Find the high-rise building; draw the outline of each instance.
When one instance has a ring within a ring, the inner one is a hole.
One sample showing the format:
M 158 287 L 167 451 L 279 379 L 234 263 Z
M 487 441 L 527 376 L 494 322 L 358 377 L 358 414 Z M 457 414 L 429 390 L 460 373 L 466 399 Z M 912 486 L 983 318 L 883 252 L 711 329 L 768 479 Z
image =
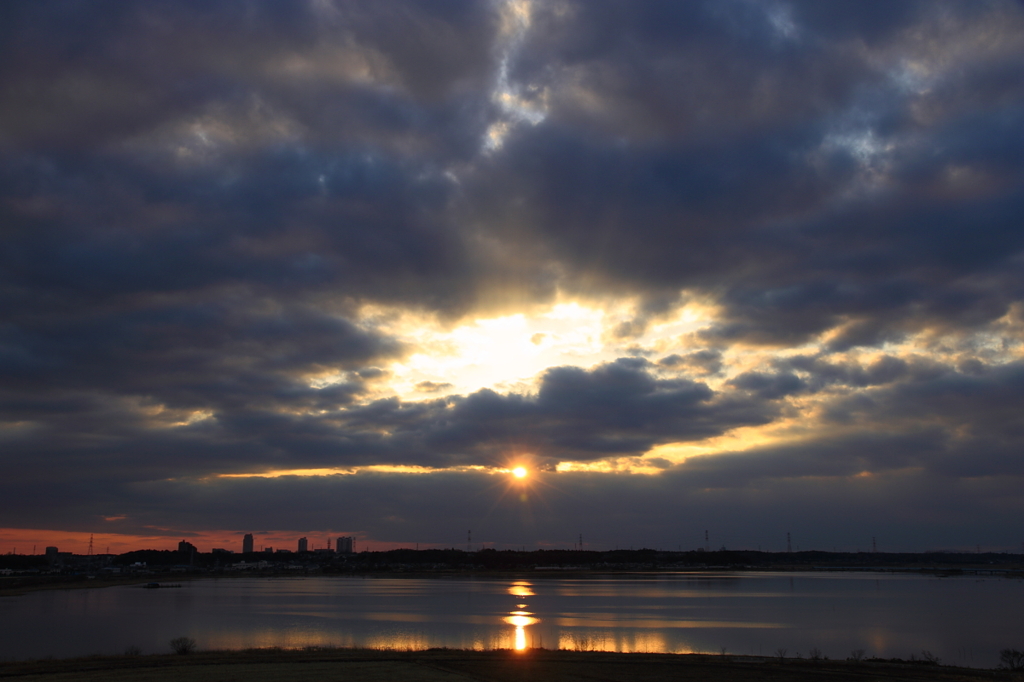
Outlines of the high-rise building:
M 197 548 L 192 544 L 184 540 L 179 542 L 178 549 L 179 553 L 191 554 L 197 552 Z
M 250 532 L 250 534 L 245 534 L 243 538 L 243 542 L 242 553 L 253 553 L 253 545 L 254 541 L 253 536 Z
M 308 541 L 306 537 L 303 537 L 298 540 L 298 546 L 297 551 L 301 553 L 302 552 L 308 552 Z
M 339 553 L 353 553 L 353 538 L 349 536 L 342 536 L 337 539 L 336 546 L 336 551 Z

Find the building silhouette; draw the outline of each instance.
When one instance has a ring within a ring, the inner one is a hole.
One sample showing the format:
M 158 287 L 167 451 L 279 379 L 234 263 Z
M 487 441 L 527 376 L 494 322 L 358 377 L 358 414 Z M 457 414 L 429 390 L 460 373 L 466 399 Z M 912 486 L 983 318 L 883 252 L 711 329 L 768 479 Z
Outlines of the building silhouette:
M 344 553 L 348 554 L 353 552 L 353 538 L 350 536 L 342 536 L 337 539 L 336 544 L 336 551 L 339 553 Z
M 253 535 L 250 533 L 243 536 L 243 542 L 242 553 L 251 553 L 254 551 L 253 544 L 254 542 Z
M 178 548 L 178 552 L 182 553 L 191 554 L 197 552 L 197 548 L 192 544 L 184 540 L 179 542 Z
M 308 552 L 308 541 L 306 537 L 303 537 L 298 540 L 298 546 L 297 551 L 301 553 L 302 552 Z

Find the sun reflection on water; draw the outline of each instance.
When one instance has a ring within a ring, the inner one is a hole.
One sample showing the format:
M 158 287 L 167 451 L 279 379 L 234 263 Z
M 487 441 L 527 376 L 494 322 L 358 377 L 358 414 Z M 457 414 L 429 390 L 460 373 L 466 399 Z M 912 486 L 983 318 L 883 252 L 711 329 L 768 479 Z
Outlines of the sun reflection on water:
M 534 596 L 534 592 L 532 590 L 532 584 L 525 581 L 517 581 L 508 588 L 509 594 L 521 597 Z
M 505 623 L 511 625 L 515 628 L 513 646 L 516 651 L 522 651 L 527 648 L 526 637 L 526 628 L 541 621 L 530 612 L 525 610 L 529 605 L 525 603 L 516 603 L 516 609 L 502 619 Z M 508 589 L 509 594 L 520 598 L 524 602 L 523 598 L 534 595 L 532 584 L 526 581 L 515 581 Z
M 504 622 L 514 626 L 515 630 L 514 635 L 514 649 L 518 651 L 527 649 L 525 627 L 538 623 L 540 619 L 533 617 L 532 613 L 524 611 L 513 611 L 510 615 L 503 618 Z

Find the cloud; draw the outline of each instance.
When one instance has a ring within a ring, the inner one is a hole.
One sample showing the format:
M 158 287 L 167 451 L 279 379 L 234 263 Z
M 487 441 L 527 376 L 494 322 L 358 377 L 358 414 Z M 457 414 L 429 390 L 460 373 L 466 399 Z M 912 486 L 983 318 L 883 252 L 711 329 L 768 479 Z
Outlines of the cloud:
M 709 342 L 783 346 L 826 337 L 834 351 L 898 341 L 925 328 L 982 328 L 1005 314 L 1021 287 L 1016 261 L 1024 246 L 1014 224 L 1023 206 L 1009 178 L 1020 176 L 1019 154 L 1008 130 L 1021 122 L 1020 94 L 1011 76 L 1022 46 L 1011 32 L 1024 21 L 1019 5 L 998 2 L 982 10 L 957 3 L 945 7 L 952 25 L 933 21 L 933 13 L 909 3 L 896 12 L 874 5 L 843 29 L 808 3 L 797 3 L 789 14 L 794 36 L 780 35 L 778 18 L 739 2 L 725 10 L 697 4 L 635 8 L 611 3 L 559 3 L 539 12 L 517 74 L 526 83 L 537 81 L 553 93 L 545 123 L 520 131 L 480 179 L 479 208 L 484 220 L 507 229 L 518 243 L 544 244 L 547 256 L 569 269 L 565 286 L 658 297 L 683 289 L 715 296 L 722 316 L 704 335 Z M 963 67 L 987 84 L 964 100 Z M 956 66 L 918 35 L 949 40 Z M 910 59 L 924 80 L 911 82 L 905 70 Z M 856 41 L 848 36 L 852 26 L 869 27 Z
M 226 496 L 218 507 L 202 496 L 204 476 L 303 468 L 504 466 L 510 455 L 531 453 L 539 466 L 649 461 L 664 473 L 636 478 L 572 474 L 580 511 L 557 507 L 573 520 L 608 509 L 609 527 L 669 533 L 673 514 L 742 521 L 764 507 L 796 521 L 832 498 L 841 502 L 827 521 L 892 514 L 901 499 L 917 511 L 903 537 L 948 525 L 953 501 L 966 508 L 964 529 L 996 508 L 1018 509 L 1019 433 L 1024 177 L 1023 9 L 1016 2 L 793 2 L 637 3 L 616 0 L 535 2 L 510 31 L 510 6 L 467 0 L 421 3 L 384 0 L 368 4 L 190 2 L 156 5 L 7 2 L 0 11 L 0 455 L 18 523 L 70 524 L 92 513 L 145 527 L 162 514 L 198 524 L 185 509 L 205 510 L 229 526 L 251 511 L 238 491 L 262 490 L 289 504 L 306 488 L 328 497 L 358 479 L 384 500 L 387 480 L 399 481 L 409 505 L 379 501 L 358 518 L 369 533 L 399 533 L 373 516 L 409 518 L 411 508 L 492 479 L 455 471 L 423 477 L 209 481 Z M 602 321 L 574 331 L 569 317 L 536 328 L 527 350 L 548 363 L 536 376 L 518 376 L 516 357 L 500 363 L 510 376 L 456 395 L 439 344 L 429 348 L 436 374 L 414 374 L 425 337 L 408 320 L 448 331 L 498 316 L 529 316 L 578 303 Z M 30 502 L 46 480 L 63 492 L 49 510 Z M 718 451 L 702 457 L 665 453 L 683 445 Z M 557 340 L 571 336 L 573 350 L 555 358 Z M 929 485 L 946 494 L 949 503 L 928 499 Z
M 797 393 L 805 388 L 804 382 L 794 374 L 788 373 L 769 374 L 758 372 L 745 372 L 730 380 L 728 384 L 737 388 L 748 391 L 764 399 L 773 400 Z
M 49 464 L 82 476 L 134 481 L 253 471 L 362 466 L 383 464 L 446 467 L 461 465 L 503 466 L 518 453 L 528 453 L 540 466 L 553 467 L 557 462 L 641 455 L 658 443 L 699 440 L 719 435 L 736 426 L 768 423 L 777 416 L 777 408 L 767 402 L 712 391 L 705 384 L 679 379 L 657 379 L 643 360 L 624 359 L 588 371 L 568 366 L 545 371 L 536 394 L 499 394 L 488 388 L 466 396 L 452 396 L 421 402 L 405 402 L 392 398 L 363 403 L 353 401 L 365 388 L 355 379 L 317 389 L 281 382 L 277 387 L 236 385 L 237 377 L 225 377 L 226 389 L 219 387 L 215 376 L 207 377 L 207 383 L 180 389 L 185 399 L 199 392 L 211 400 L 223 389 L 221 404 L 200 415 L 167 401 L 118 399 L 81 392 L 42 397 L 37 404 L 17 406 L 15 394 L 8 393 L 5 407 L 12 418 L 37 424 L 32 433 L 7 440 L 7 459 L 24 477 L 49 476 L 30 462 L 33 456 L 46 451 Z M 106 463 L 102 470 L 94 469 L 97 456 Z
M 707 349 L 689 353 L 684 356 L 677 354 L 672 354 L 664 357 L 658 361 L 659 365 L 672 368 L 684 367 L 691 371 L 699 374 L 712 375 L 721 371 L 723 365 L 721 352 L 713 349 Z
M 416 384 L 416 390 L 425 393 L 435 393 L 451 389 L 453 384 L 446 382 L 441 382 L 421 381 Z

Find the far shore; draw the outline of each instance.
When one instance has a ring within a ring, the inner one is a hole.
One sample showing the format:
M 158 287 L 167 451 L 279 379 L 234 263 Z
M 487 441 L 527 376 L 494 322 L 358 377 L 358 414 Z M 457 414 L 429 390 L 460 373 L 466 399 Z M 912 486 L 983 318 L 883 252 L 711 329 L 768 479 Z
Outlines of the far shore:
M 600 680 L 610 682 L 702 680 L 741 682 L 770 679 L 779 682 L 809 682 L 813 680 L 882 680 L 956 682 L 1019 680 L 1021 674 L 1000 670 L 969 669 L 924 662 L 891 660 L 840 661 L 701 654 L 655 654 L 531 649 L 523 651 L 496 650 L 484 651 L 440 649 L 405 651 L 370 649 L 309 648 L 297 650 L 257 649 L 238 651 L 206 651 L 184 655 L 175 654 L 104 656 L 53 660 L 0 662 L 0 679 L 31 678 L 33 682 L 84 681 L 126 681 L 169 682 L 181 679 L 208 680 L 244 679 L 248 682 L 280 682 L 298 679 L 328 679 L 400 682 L 455 682 L 470 679 L 482 682 L 568 682 Z
M 902 566 L 873 567 L 795 566 L 777 566 L 708 566 L 641 570 L 591 569 L 570 568 L 564 569 L 502 570 L 371 570 L 340 573 L 316 570 L 300 571 L 230 571 L 215 573 L 201 573 L 163 572 L 141 575 L 73 575 L 0 577 L 0 597 L 21 595 L 37 591 L 54 590 L 89 589 L 157 583 L 164 587 L 198 580 L 256 578 L 291 578 L 318 577 L 406 579 L 421 578 L 451 578 L 524 579 L 655 576 L 661 574 L 700 573 L 711 571 L 723 571 L 756 573 L 773 572 L 829 573 L 834 572 L 911 573 L 949 577 L 979 572 L 994 577 L 1022 579 L 1024 572 L 1017 570 L 992 572 L 986 567 Z

